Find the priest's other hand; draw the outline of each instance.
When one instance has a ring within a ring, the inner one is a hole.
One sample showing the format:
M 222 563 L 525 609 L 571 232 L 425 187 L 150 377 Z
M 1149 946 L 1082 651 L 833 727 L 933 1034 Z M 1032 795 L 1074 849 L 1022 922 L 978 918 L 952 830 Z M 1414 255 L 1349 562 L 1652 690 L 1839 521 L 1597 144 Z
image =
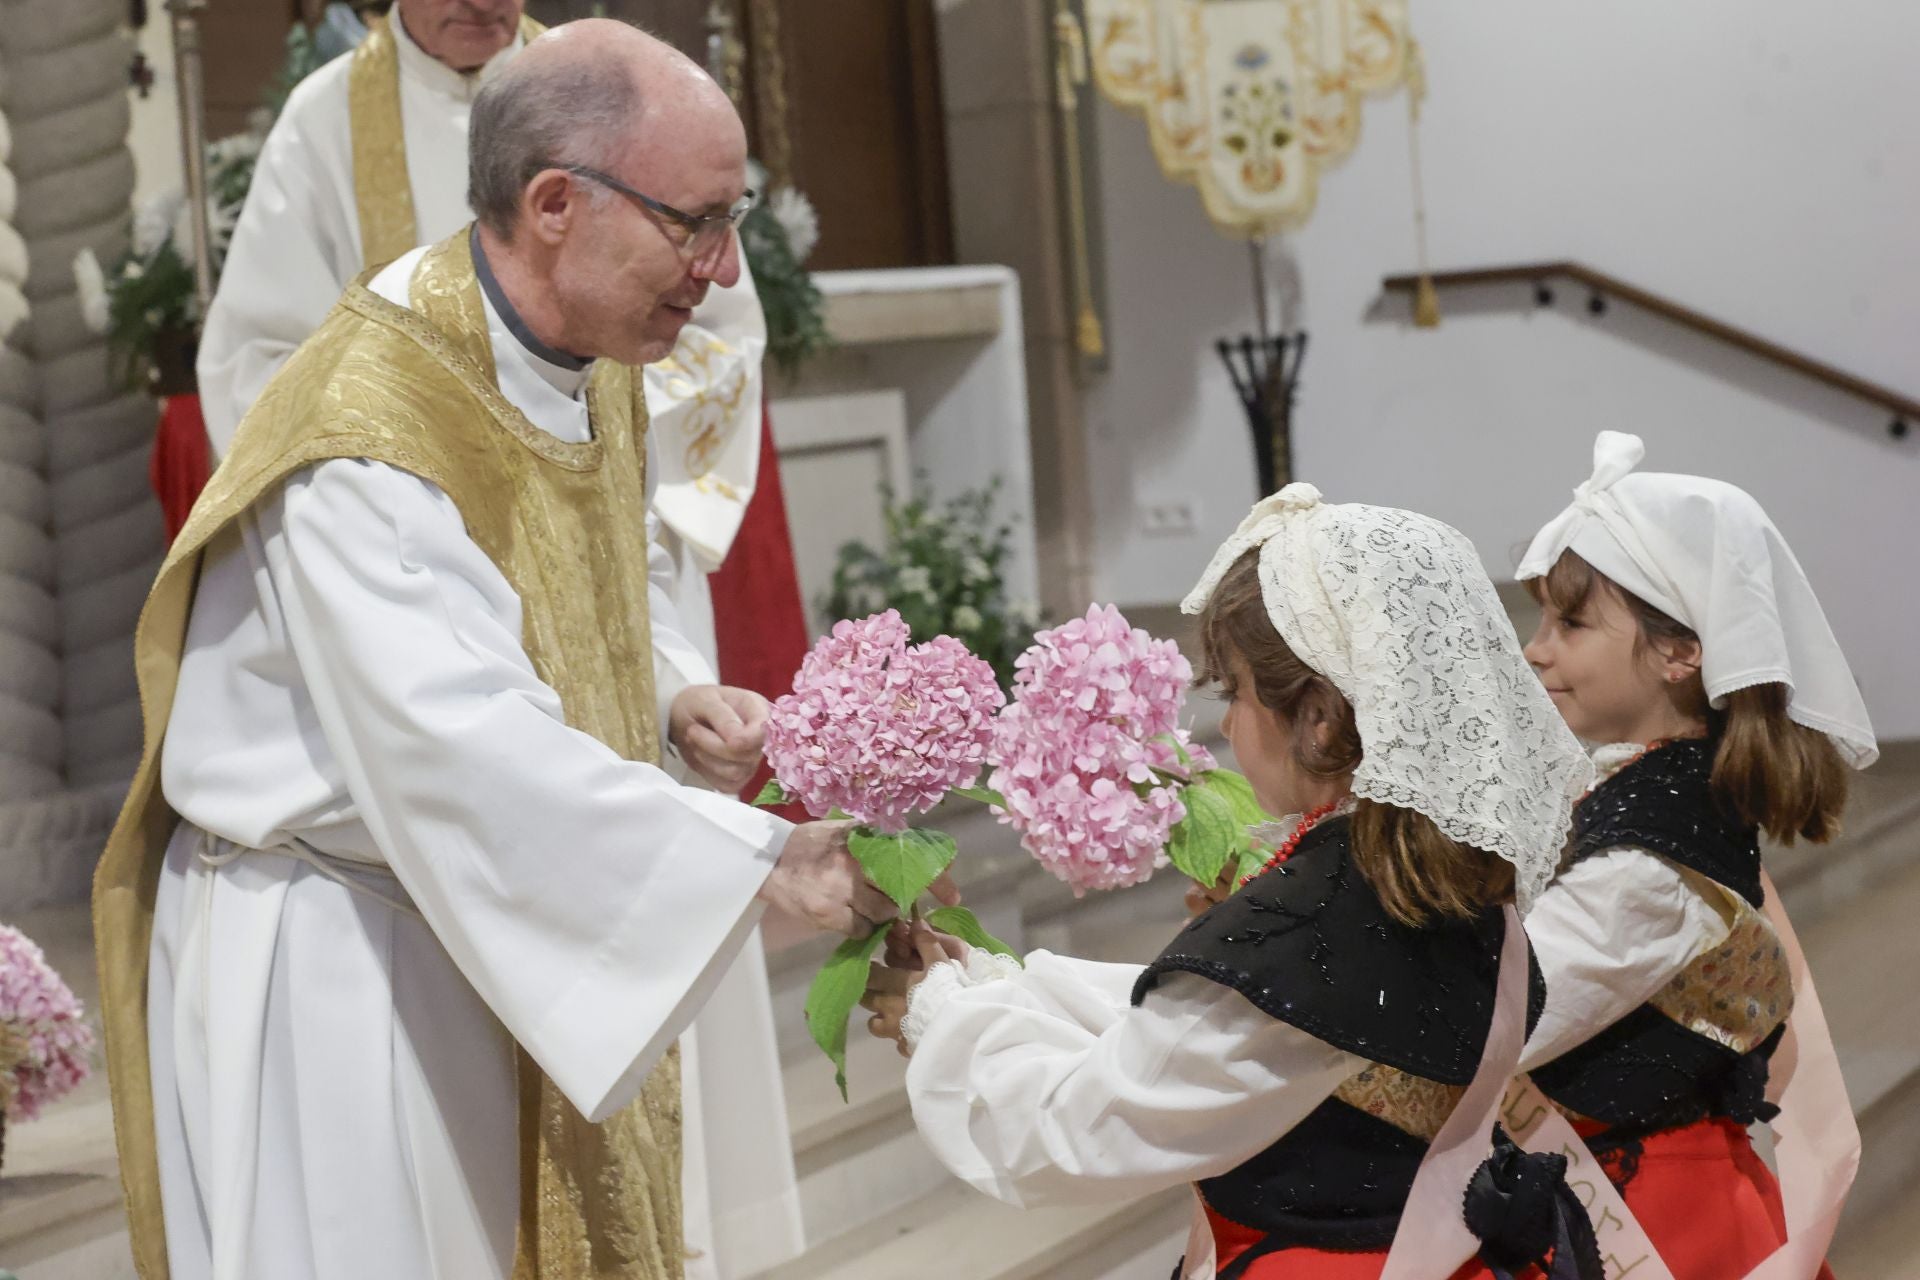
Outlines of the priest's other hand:
M 818 821 L 798 825 L 790 834 L 775 866 L 758 894 L 762 900 L 821 929 L 853 937 L 866 937 L 875 927 L 895 918 L 899 911 L 891 898 L 868 882 L 863 871 L 846 846 L 852 822 Z
M 758 693 L 741 688 L 719 685 L 692 685 L 679 692 L 670 708 L 669 739 L 686 764 L 717 790 L 726 794 L 735 794 L 748 784 L 760 764 L 770 703 Z

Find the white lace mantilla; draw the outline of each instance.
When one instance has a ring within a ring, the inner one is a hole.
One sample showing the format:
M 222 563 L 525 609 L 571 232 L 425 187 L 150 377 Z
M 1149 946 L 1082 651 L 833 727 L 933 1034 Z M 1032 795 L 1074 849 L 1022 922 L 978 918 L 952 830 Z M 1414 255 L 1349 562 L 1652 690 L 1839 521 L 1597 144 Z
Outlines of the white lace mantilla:
M 1234 561 L 1257 546 L 1263 598 L 1275 627 L 1298 656 L 1334 684 L 1353 706 L 1364 754 L 1353 780 L 1354 795 L 1422 812 L 1454 839 L 1494 852 L 1513 864 L 1523 913 L 1552 878 L 1568 831 L 1572 806 L 1589 785 L 1593 766 L 1535 678 L 1475 549 L 1461 533 L 1429 517 L 1394 508 L 1322 502 L 1314 486 L 1296 482 L 1258 504 L 1220 549 L 1182 609 L 1197 614 Z

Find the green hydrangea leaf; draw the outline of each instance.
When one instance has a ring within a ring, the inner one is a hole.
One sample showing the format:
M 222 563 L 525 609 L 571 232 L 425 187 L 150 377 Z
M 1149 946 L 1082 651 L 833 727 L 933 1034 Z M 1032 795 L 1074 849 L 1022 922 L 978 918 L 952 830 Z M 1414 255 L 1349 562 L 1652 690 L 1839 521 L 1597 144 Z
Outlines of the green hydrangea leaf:
M 847 939 L 832 952 L 810 986 L 805 1003 L 805 1015 L 812 1038 L 834 1063 L 837 1083 L 844 1103 L 847 1099 L 846 1066 L 846 1047 L 850 1015 L 867 988 L 871 957 L 884 941 L 887 930 L 880 927 L 865 939 Z
M 954 839 L 942 832 L 925 829 L 910 829 L 897 834 L 885 834 L 860 826 L 849 834 L 848 849 L 865 870 L 870 881 L 895 902 L 903 915 L 911 911 L 915 901 L 952 862 L 957 851 Z
M 1231 804 L 1209 782 L 1201 781 L 1189 785 L 1181 791 L 1180 798 L 1187 810 L 1186 816 L 1172 829 L 1168 852 L 1169 860 L 1177 869 L 1203 886 L 1212 887 L 1218 880 L 1221 873 L 1248 845 L 1244 824 L 1237 821 Z
M 1238 823 L 1247 828 L 1274 820 L 1260 806 L 1247 779 L 1238 773 L 1223 769 L 1216 769 L 1202 773 L 1197 780 L 1228 802 Z
M 987 787 L 953 788 L 950 794 L 959 796 L 1004 809 L 1007 807 L 1005 797 L 997 791 Z
M 792 798 L 777 778 L 770 778 L 751 803 L 757 806 L 776 806 L 791 802 Z
M 962 906 L 939 907 L 926 915 L 926 920 L 934 929 L 960 939 L 971 946 L 1020 960 L 1012 948 L 986 931 L 972 911 Z

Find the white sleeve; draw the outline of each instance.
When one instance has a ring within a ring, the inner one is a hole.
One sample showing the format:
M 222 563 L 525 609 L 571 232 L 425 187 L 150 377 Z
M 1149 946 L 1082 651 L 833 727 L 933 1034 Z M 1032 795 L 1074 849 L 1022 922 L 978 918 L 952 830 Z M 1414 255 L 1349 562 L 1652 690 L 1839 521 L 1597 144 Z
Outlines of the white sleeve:
M 334 105 L 319 83 L 288 106 L 264 142 L 206 320 L 195 365 L 203 414 L 216 459 L 226 454 L 241 418 L 292 353 L 319 325 L 361 267 L 357 226 L 348 226 L 342 213 L 352 205 L 329 188 L 321 134 L 346 125 L 332 120 Z
M 564 722 L 558 695 L 538 679 L 520 642 L 520 601 L 494 565 L 470 539 L 452 501 L 428 481 L 377 463 L 345 459 L 302 471 L 257 512 L 296 662 L 360 816 L 439 940 L 501 1021 L 582 1113 L 597 1121 L 633 1098 L 651 1066 L 691 1020 L 760 916 L 756 895 L 792 828 L 778 818 L 725 797 L 677 785 L 652 765 L 628 761 Z
M 646 521 L 648 548 L 650 621 L 653 639 L 653 660 L 663 748 L 668 746 L 665 735 L 674 698 L 688 686 L 718 683 L 718 676 L 697 647 L 683 633 L 675 601 L 677 570 L 672 552 L 663 544 L 661 520 L 649 503 Z
M 923 988 L 947 971 L 948 986 L 920 1029 L 906 1078 L 920 1135 L 955 1175 L 1004 1202 L 1022 1206 L 1122 1199 L 1228 1171 L 1264 1149 L 1307 1116 L 1365 1062 L 1255 1009 L 1238 992 L 1191 974 L 1167 977 L 1135 1008 L 1127 1000 L 1138 966 L 1092 966 L 1040 951 L 1027 956 L 1026 969 L 990 980 L 953 980 L 957 965 L 937 966 Z
M 1620 846 L 1577 861 L 1542 893 L 1525 920 L 1526 930 L 1546 982 L 1546 1007 L 1521 1057 L 1522 1072 L 1559 1057 L 1646 1002 L 1698 956 L 1722 944 L 1731 931 L 1709 889 L 1652 852 Z

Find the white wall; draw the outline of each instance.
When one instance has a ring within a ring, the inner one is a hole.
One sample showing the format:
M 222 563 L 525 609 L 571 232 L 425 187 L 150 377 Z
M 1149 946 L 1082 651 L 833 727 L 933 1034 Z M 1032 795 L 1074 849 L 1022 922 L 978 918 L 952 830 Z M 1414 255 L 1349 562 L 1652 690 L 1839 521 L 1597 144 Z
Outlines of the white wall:
M 1920 7 L 1892 0 L 1809 5 L 1802 0 L 1611 0 L 1451 0 L 1414 6 L 1432 85 L 1422 132 L 1433 264 L 1440 269 L 1570 257 L 1905 393 L 1920 396 L 1920 86 L 1909 57 L 1920 44 Z M 1596 429 L 1629 428 L 1648 437 L 1648 469 L 1705 471 L 1748 487 L 1771 510 L 1816 581 L 1885 737 L 1920 737 L 1920 679 L 1909 654 L 1920 627 L 1920 422 L 1905 443 L 1887 438 L 1887 415 L 1617 304 L 1598 322 L 1566 286 L 1553 313 L 1534 313 L 1524 287 L 1447 293 L 1440 330 L 1410 329 L 1403 304 L 1380 305 L 1380 278 L 1413 266 L 1405 97 L 1370 101 L 1358 151 L 1323 180 L 1316 218 L 1277 250 L 1298 276 L 1297 316 L 1311 333 L 1295 427 L 1295 470 L 1333 498 L 1417 507 L 1453 522 L 1476 541 L 1495 577 L 1510 577 L 1516 549 L 1586 475 Z M 1099 595 L 1128 604 L 1177 600 L 1256 495 L 1246 424 L 1211 342 L 1253 327 L 1246 246 L 1213 234 L 1193 193 L 1160 178 L 1139 121 L 1103 104 L 1100 133 L 1113 366 L 1089 396 L 1096 490 Z M 1190 502 L 1198 521 L 1191 536 L 1142 535 L 1146 506 Z
M 149 198 L 184 189 L 184 164 L 180 139 L 175 68 L 172 45 L 170 17 L 159 4 L 151 4 L 147 24 L 136 33 L 137 46 L 153 72 L 154 81 L 146 97 L 131 92 L 131 117 L 127 144 L 134 157 L 136 178 L 133 202 L 136 209 Z

